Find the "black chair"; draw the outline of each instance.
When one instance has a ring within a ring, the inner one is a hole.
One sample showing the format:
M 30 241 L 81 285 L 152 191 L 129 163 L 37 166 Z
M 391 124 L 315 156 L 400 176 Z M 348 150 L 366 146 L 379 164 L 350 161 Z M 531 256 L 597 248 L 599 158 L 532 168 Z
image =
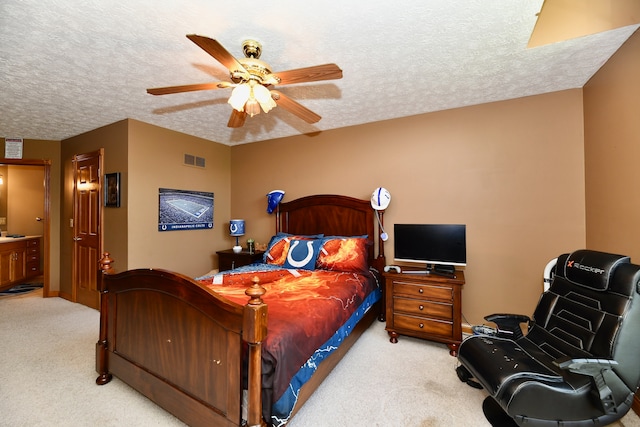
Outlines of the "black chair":
M 531 319 L 526 316 L 503 314 L 488 315 L 485 319 L 497 325 L 496 335 L 474 335 L 464 340 L 459 347 L 457 373 L 461 380 L 483 387 L 489 394 L 483 405 L 485 416 L 493 426 L 601 426 L 609 424 L 622 417 L 630 410 L 640 377 L 640 266 L 630 263 L 629 257 L 588 250 L 578 251 L 558 257 L 554 276 L 549 290 L 543 293 Z

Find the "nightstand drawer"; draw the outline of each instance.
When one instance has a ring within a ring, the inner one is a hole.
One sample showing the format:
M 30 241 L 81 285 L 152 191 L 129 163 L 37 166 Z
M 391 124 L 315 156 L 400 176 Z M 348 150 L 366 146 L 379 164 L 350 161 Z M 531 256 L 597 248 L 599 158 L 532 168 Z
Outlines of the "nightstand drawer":
M 396 314 L 394 318 L 394 327 L 400 330 L 407 330 L 426 334 L 443 336 L 444 337 L 451 337 L 453 334 L 453 323 L 449 321 L 430 319 L 406 315 Z
M 451 319 L 453 315 L 453 308 L 452 304 L 446 303 L 442 303 L 413 299 L 394 297 L 393 304 L 394 312 L 400 312 L 422 316 L 434 317 L 447 319 Z
M 453 288 L 446 286 L 434 286 L 422 283 L 413 283 L 397 281 L 393 281 L 393 290 L 394 296 L 401 295 L 416 298 L 427 298 L 431 300 L 438 299 L 436 300 L 453 301 Z

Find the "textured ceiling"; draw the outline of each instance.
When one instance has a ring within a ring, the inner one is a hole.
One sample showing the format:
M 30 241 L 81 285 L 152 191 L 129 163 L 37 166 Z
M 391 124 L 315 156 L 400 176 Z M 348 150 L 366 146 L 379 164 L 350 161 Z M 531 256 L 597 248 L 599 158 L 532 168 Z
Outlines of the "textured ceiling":
M 405 0 L 397 3 L 386 0 L 332 0 L 305 2 L 297 0 L 228 2 L 205 0 L 108 0 L 0 0 L 0 137 L 62 140 L 129 117 L 224 144 L 233 145 L 326 130 L 470 105 L 582 87 L 636 29 L 635 25 L 527 50 L 527 45 L 543 0 Z M 184 36 L 193 33 L 215 38 L 237 58 L 242 57 L 241 42 L 250 37 L 263 43 L 262 59 L 276 72 L 333 62 L 343 69 L 344 79 L 278 87 L 281 91 L 323 117 L 321 121 L 311 126 L 281 108 L 248 119 L 241 129 L 226 128 L 231 108 L 226 102 L 231 89 L 157 96 L 147 95 L 146 88 L 228 80 L 226 69 Z

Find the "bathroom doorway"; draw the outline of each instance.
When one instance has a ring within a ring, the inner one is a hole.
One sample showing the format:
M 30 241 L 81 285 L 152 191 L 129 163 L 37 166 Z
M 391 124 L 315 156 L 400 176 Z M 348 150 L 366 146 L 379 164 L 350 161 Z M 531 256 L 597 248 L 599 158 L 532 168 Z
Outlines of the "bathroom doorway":
M 51 176 L 51 160 L 9 159 L 0 159 L 0 173 L 2 182 L 0 190 L 0 230 L 7 231 L 17 234 L 41 235 L 42 250 L 41 255 L 43 283 L 43 297 L 49 296 L 50 292 L 50 225 L 51 193 L 50 188 Z M 16 188 L 15 184 L 21 186 Z

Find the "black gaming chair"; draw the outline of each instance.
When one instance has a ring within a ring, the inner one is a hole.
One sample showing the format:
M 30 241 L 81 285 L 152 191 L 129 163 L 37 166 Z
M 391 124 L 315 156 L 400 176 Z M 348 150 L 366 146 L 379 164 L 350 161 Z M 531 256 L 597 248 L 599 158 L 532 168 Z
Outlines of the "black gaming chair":
M 460 364 L 457 369 L 460 379 L 483 387 L 489 394 L 483 405 L 485 416 L 493 426 L 601 426 L 609 424 L 625 415 L 631 407 L 640 376 L 640 266 L 630 263 L 629 257 L 587 250 L 579 250 L 559 257 L 555 269 L 555 275 L 549 290 L 543 293 L 531 320 L 526 316 L 498 314 L 485 317 L 497 325 L 497 335 L 474 335 L 464 340 L 459 347 L 458 358 Z M 526 334 L 521 329 L 521 323 L 527 323 Z

